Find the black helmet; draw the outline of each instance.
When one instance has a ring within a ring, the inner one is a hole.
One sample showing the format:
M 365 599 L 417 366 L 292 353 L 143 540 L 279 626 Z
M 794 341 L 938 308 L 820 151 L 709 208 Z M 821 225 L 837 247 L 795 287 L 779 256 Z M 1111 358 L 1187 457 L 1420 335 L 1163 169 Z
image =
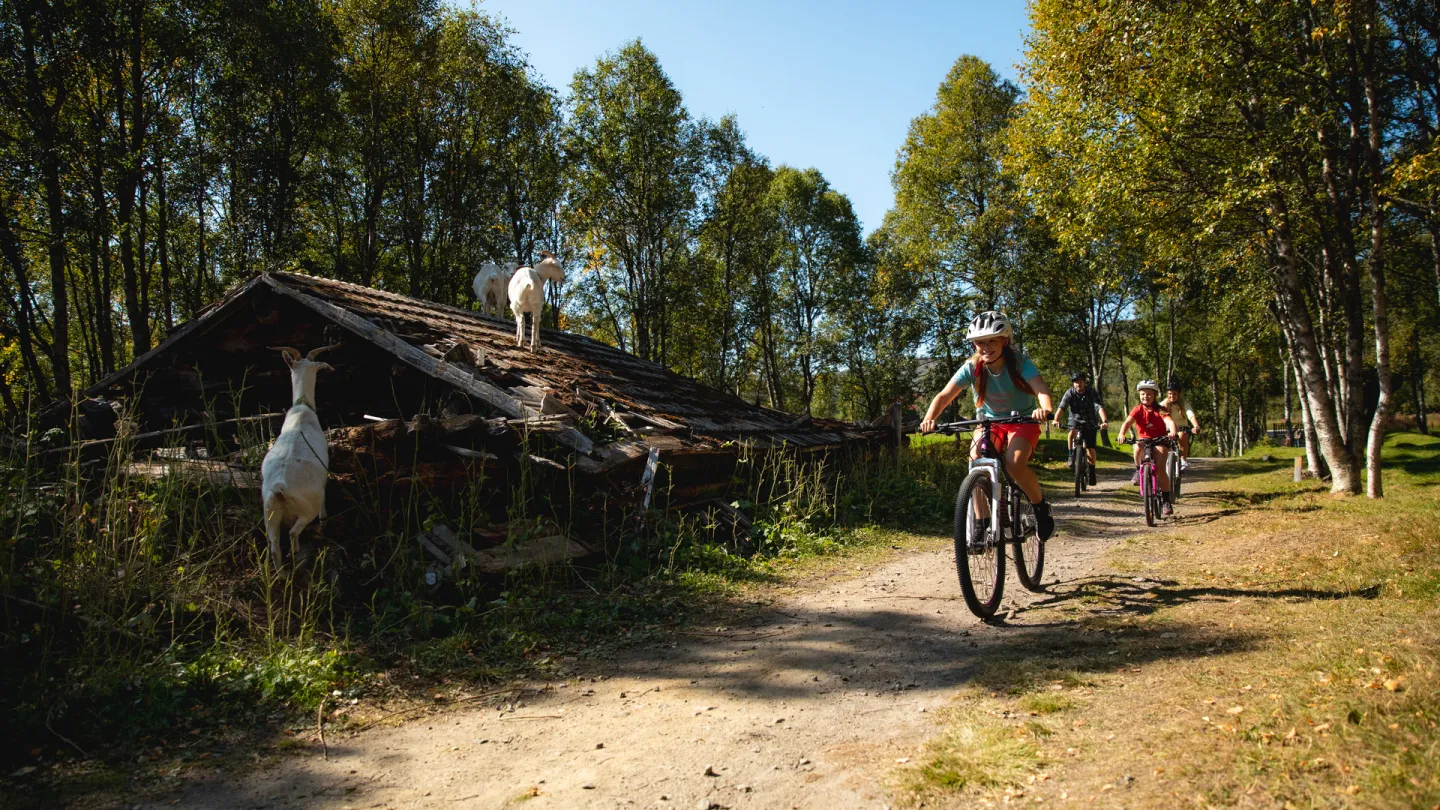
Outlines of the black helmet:
M 1167 390 L 1183 391 L 1184 387 L 1183 383 L 1178 377 L 1170 377 L 1167 383 Z
M 1089 378 L 1088 372 L 1082 370 L 1073 371 L 1071 378 L 1072 382 L 1084 380 L 1088 382 Z

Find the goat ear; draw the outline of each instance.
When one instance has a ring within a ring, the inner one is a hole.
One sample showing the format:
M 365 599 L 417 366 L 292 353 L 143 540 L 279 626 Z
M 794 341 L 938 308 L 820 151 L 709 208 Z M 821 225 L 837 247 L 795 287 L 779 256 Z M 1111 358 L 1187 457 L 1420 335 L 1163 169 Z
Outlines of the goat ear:
M 273 350 L 281 351 L 287 365 L 293 368 L 294 364 L 300 360 L 300 354 L 296 349 L 289 347 L 269 347 Z

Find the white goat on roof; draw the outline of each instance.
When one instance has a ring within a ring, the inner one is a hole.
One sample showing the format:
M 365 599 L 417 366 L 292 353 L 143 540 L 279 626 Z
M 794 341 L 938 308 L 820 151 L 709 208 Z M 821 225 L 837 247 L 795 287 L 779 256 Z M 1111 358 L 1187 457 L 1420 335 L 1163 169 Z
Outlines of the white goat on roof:
M 561 285 L 565 280 L 565 271 L 549 251 L 539 251 L 543 259 L 534 267 L 519 267 L 510 280 L 508 290 L 511 308 L 516 320 L 517 347 L 524 345 L 524 325 L 526 312 L 531 315 L 531 351 L 540 349 L 539 324 L 544 302 L 544 286 L 546 281 Z
M 329 364 L 315 360 L 320 354 L 340 344 L 315 348 L 303 360 L 298 351 L 288 347 L 278 347 L 291 371 L 292 406 L 286 414 L 281 431 L 262 462 L 262 501 L 270 554 L 278 566 L 283 566 L 280 544 L 281 528 L 289 524 L 292 563 L 298 556 L 300 534 L 307 525 L 317 518 L 325 518 L 325 490 L 328 477 L 328 442 L 316 414 L 315 386 L 318 370 L 334 370 Z
M 494 317 L 502 317 L 507 304 L 507 291 L 510 280 L 518 267 L 518 263 L 510 262 L 505 267 L 490 261 L 481 267 L 473 281 L 473 289 L 481 305 L 480 314 L 490 314 L 490 301 L 494 300 Z

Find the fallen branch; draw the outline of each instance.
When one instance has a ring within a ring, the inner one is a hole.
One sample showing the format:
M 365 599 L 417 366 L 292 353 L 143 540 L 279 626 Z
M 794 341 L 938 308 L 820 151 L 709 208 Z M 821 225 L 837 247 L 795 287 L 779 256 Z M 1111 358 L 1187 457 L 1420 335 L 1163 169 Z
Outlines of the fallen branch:
M 88 753 L 71 740 L 53 729 L 51 725 L 51 714 L 47 713 L 45 723 L 47 730 L 79 752 L 81 756 L 88 759 L 89 757 Z
M 327 700 L 323 697 L 317 712 L 317 728 L 320 741 L 322 745 L 322 753 L 324 761 L 328 761 L 328 744 L 325 737 L 324 728 L 324 712 Z

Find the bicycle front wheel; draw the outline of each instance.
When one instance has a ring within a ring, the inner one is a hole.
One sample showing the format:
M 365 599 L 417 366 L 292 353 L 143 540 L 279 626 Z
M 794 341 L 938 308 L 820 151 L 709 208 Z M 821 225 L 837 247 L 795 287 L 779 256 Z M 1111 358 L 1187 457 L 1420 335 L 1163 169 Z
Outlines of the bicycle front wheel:
M 1086 455 L 1086 451 L 1082 443 L 1076 446 L 1076 457 L 1074 467 L 1074 493 L 1077 499 L 1086 488 L 1087 466 L 1088 460 Z
M 1012 501 L 1014 558 L 1017 576 L 1024 587 L 1033 592 L 1040 592 L 1044 590 L 1041 581 L 1044 566 L 1045 542 L 1040 538 L 1033 507 L 1026 497 L 1016 489 Z
M 1183 477 L 1183 469 L 1178 449 L 1172 451 L 1172 455 L 1175 460 L 1171 468 L 1171 500 L 1172 504 L 1179 500 L 1181 494 Z
M 1003 542 L 998 519 L 998 506 L 990 501 L 990 475 L 978 469 L 970 472 L 957 493 L 954 522 L 955 559 L 963 596 L 968 607 L 982 621 L 992 618 L 999 606 L 1003 592 L 1004 563 Z
M 1153 464 L 1148 463 L 1142 466 L 1141 483 L 1141 493 L 1144 506 L 1145 519 L 1148 526 L 1155 526 L 1159 511 L 1156 507 L 1157 496 L 1155 495 L 1157 483 L 1155 477 Z

